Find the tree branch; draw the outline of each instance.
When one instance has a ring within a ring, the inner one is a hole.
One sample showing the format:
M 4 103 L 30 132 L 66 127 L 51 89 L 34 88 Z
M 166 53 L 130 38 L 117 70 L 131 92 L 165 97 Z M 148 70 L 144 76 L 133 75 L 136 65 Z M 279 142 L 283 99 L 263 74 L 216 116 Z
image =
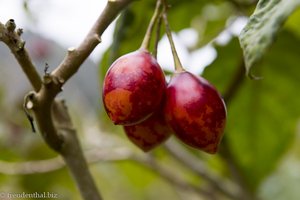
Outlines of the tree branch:
M 58 131 L 52 119 L 52 110 L 54 100 L 56 96 L 61 90 L 62 87 L 69 78 L 76 73 L 79 68 L 84 61 L 101 41 L 101 35 L 111 22 L 112 22 L 122 9 L 124 9 L 132 0 L 109 0 L 104 10 L 96 21 L 94 25 L 83 41 L 78 48 L 70 48 L 67 55 L 59 66 L 50 74 L 46 74 L 44 78 L 42 86 L 38 93 L 35 94 L 33 93 L 30 94 L 33 101 L 33 105 L 32 109 L 34 113 L 36 121 L 43 136 L 48 145 L 53 149 L 58 152 L 62 151 L 63 139 L 58 133 Z M 59 123 L 62 123 L 62 121 L 55 120 Z
M 80 144 L 75 130 L 73 127 L 71 120 L 66 107 L 62 101 L 58 102 L 58 101 L 53 107 L 53 114 L 55 121 L 54 121 L 57 129 L 59 132 L 59 136 L 62 136 L 63 140 L 63 145 L 60 152 L 70 171 L 74 178 L 84 200 L 100 200 L 102 199 L 90 172 Z
M 23 41 L 20 37 L 23 31 L 20 29 L 15 30 L 16 26 L 14 20 L 10 19 L 5 25 L 0 22 L 0 41 L 4 42 L 9 48 L 21 67 L 31 84 L 36 92 L 38 92 L 42 84 L 42 81 L 33 63 L 28 54 L 28 52 L 25 47 L 25 41 Z
M 35 92 L 30 92 L 25 98 L 24 106 L 27 111 L 33 112 L 40 131 L 46 143 L 54 150 L 62 155 L 74 178 L 77 184 L 82 196 L 86 200 L 102 200 L 90 173 L 85 159 L 82 152 L 77 136 L 70 119 L 69 114 L 63 102 L 55 101 L 55 98 L 65 83 L 71 76 L 75 74 L 81 65 L 94 49 L 101 41 L 100 37 L 104 31 L 120 12 L 123 9 L 134 0 L 108 0 L 106 7 L 88 34 L 78 48 L 70 48 L 67 55 L 60 65 L 50 74 L 46 73 L 42 81 L 31 61 L 25 48 L 24 47 L 25 43 L 20 37 L 22 32 L 21 29 L 15 30 L 16 25 L 13 20 L 9 20 L 6 25 L 0 24 L 0 40 L 4 42 L 10 49 L 20 64 L 26 75 L 33 87 Z
M 101 41 L 101 36 L 108 26 L 126 6 L 134 0 L 109 0 L 105 8 L 92 28 L 78 48 L 70 48 L 67 55 L 62 62 L 52 74 L 59 79 L 65 82 L 74 74 L 76 73 L 80 66 L 93 50 Z

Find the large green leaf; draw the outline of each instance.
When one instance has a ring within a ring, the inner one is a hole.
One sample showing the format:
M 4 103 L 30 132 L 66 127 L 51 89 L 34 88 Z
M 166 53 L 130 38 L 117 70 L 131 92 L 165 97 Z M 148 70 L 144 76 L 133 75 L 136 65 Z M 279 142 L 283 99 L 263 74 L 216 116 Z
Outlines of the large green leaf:
M 292 34 L 288 32 L 282 32 L 278 40 L 259 66 L 260 73 L 264 78 L 260 80 L 253 80 L 245 79 L 241 82 L 237 83 L 240 87 L 236 87 L 235 95 L 231 97 L 228 107 L 228 120 L 225 137 L 228 142 L 234 157 L 246 181 L 251 189 L 255 190 L 263 179 L 274 169 L 279 159 L 289 147 L 294 135 L 296 128 L 296 123 L 300 116 L 300 108 L 299 104 L 300 100 L 299 86 L 300 74 L 299 62 L 300 40 Z M 216 61 L 204 71 L 204 75 L 207 79 L 216 84 L 216 87 L 221 89 L 222 92 L 226 93 L 226 85 L 230 84 L 235 74 L 233 66 L 223 66 L 238 63 L 240 50 L 232 48 L 237 41 L 233 41 L 226 47 L 218 48 L 218 57 Z
M 276 35 L 279 29 L 288 17 L 300 4 L 300 0 L 260 0 L 253 14 L 250 18 L 248 23 L 242 31 L 239 37 L 240 39 L 241 47 L 243 48 L 246 66 L 247 74 L 251 75 L 250 71 L 251 67 L 259 61 L 265 53 L 268 48 L 274 41 Z

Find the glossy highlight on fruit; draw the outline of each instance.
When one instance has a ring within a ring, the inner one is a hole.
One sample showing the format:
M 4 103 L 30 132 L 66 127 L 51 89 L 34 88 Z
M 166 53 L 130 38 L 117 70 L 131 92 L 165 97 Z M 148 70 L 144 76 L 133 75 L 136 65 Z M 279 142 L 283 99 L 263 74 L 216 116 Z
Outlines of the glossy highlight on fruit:
M 153 149 L 164 142 L 165 141 L 169 138 L 172 132 L 172 131 L 165 121 L 163 113 L 161 112 L 162 110 L 158 112 L 154 113 L 151 117 L 140 123 L 136 125 L 128 126 L 124 126 L 124 129 L 127 136 L 132 143 L 133 143 L 145 152 L 147 152 Z
M 153 56 L 147 50 L 137 50 L 137 51 L 124 55 L 115 61 L 110 67 L 105 77 L 103 87 L 103 98 L 104 106 L 108 115 L 114 124 L 127 125 L 131 125 L 139 123 L 149 117 L 159 107 L 166 88 L 166 83 L 163 71 Z
M 223 100 L 214 87 L 207 81 L 204 78 L 196 76 L 189 72 L 184 71 L 184 72 L 177 73 L 172 77 L 167 89 L 165 112 L 166 119 L 172 128 L 176 136 L 187 145 L 204 151 L 213 154 L 217 152 L 220 141 L 223 135 L 226 121 L 226 108 Z

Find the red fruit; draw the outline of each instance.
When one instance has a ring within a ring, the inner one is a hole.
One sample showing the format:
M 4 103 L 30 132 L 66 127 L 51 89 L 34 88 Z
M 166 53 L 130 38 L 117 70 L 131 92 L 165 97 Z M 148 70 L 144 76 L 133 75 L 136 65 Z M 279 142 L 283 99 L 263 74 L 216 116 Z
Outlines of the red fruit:
M 130 125 L 136 124 L 148 118 L 159 107 L 166 88 L 166 84 L 164 74 L 161 68 L 154 57 L 146 50 L 139 50 L 125 55 L 116 60 L 109 69 L 104 79 L 103 92 L 103 100 L 105 108 L 110 118 L 115 124 Z
M 167 91 L 165 111 L 166 119 L 172 128 L 176 136 L 182 141 L 188 145 L 212 154 L 216 153 L 225 128 L 226 118 L 226 108 L 224 102 L 219 94 L 214 87 L 203 78 L 194 75 L 188 72 L 182 72 L 174 75 L 171 80 L 167 88 Z
M 151 117 L 140 123 L 136 125 L 128 126 L 124 126 L 124 129 L 127 136 L 131 142 L 132 142 L 141 149 L 145 152 L 147 152 L 153 149 L 157 146 L 161 144 L 169 138 L 172 132 L 172 131 L 167 124 L 165 120 L 161 109 L 159 112 L 154 113 Z

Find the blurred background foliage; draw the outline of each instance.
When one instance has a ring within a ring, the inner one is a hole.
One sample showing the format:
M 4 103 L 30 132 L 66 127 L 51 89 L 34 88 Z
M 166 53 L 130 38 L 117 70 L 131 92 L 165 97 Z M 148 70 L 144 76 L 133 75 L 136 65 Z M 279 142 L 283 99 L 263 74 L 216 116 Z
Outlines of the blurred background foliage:
M 220 184 L 230 193 L 240 195 L 236 199 L 291 200 L 298 200 L 300 196 L 299 186 L 300 182 L 300 94 L 299 89 L 300 71 L 299 67 L 300 37 L 300 9 L 296 10 L 288 19 L 279 33 L 274 43 L 253 73 L 262 79 L 252 80 L 245 76 L 242 52 L 233 26 L 245 19 L 255 10 L 256 0 L 192 0 L 188 1 L 170 0 L 169 19 L 171 27 L 176 37 L 186 30 L 191 30 L 198 35 L 191 45 L 180 44 L 180 48 L 184 48 L 188 55 L 208 46 L 213 48 L 216 55 L 207 66 L 199 66 L 202 75 L 214 85 L 224 97 L 227 105 L 228 119 L 226 130 L 219 153 L 215 155 L 209 155 L 187 147 L 179 142 L 173 137 L 164 145 L 147 154 L 143 153 L 128 141 L 121 127 L 113 125 L 106 116 L 101 101 L 101 83 L 110 64 L 118 57 L 139 48 L 155 5 L 153 0 L 135 1 L 120 15 L 116 22 L 112 43 L 97 64 L 89 59 L 80 70 L 67 84 L 61 97 L 66 99 L 84 149 L 89 150 L 94 149 L 107 152 L 104 158 L 90 166 L 98 186 L 106 200 L 124 199 L 129 200 L 161 200 L 234 199 L 230 196 L 224 194 L 214 183 Z M 65 168 L 43 173 L 9 175 L 4 173 L 7 162 L 12 163 L 50 159 L 57 155 L 44 144 L 39 134 L 33 134 L 22 109 L 23 97 L 31 88 L 5 45 L 0 44 L 0 161 L 0 192 L 42 192 L 46 191 L 58 193 L 61 199 L 80 199 L 80 196 L 68 172 Z M 42 75 L 46 61 L 53 68 L 59 64 L 66 50 L 57 43 L 31 31 L 25 31 L 24 37 L 28 49 Z M 161 47 L 158 55 L 159 61 L 164 55 L 165 47 Z M 26 1 L 26 12 L 30 12 L 30 1 Z M 128 157 L 122 155 L 129 151 Z M 169 73 L 169 68 L 162 66 Z M 174 60 L 170 57 L 165 59 Z

